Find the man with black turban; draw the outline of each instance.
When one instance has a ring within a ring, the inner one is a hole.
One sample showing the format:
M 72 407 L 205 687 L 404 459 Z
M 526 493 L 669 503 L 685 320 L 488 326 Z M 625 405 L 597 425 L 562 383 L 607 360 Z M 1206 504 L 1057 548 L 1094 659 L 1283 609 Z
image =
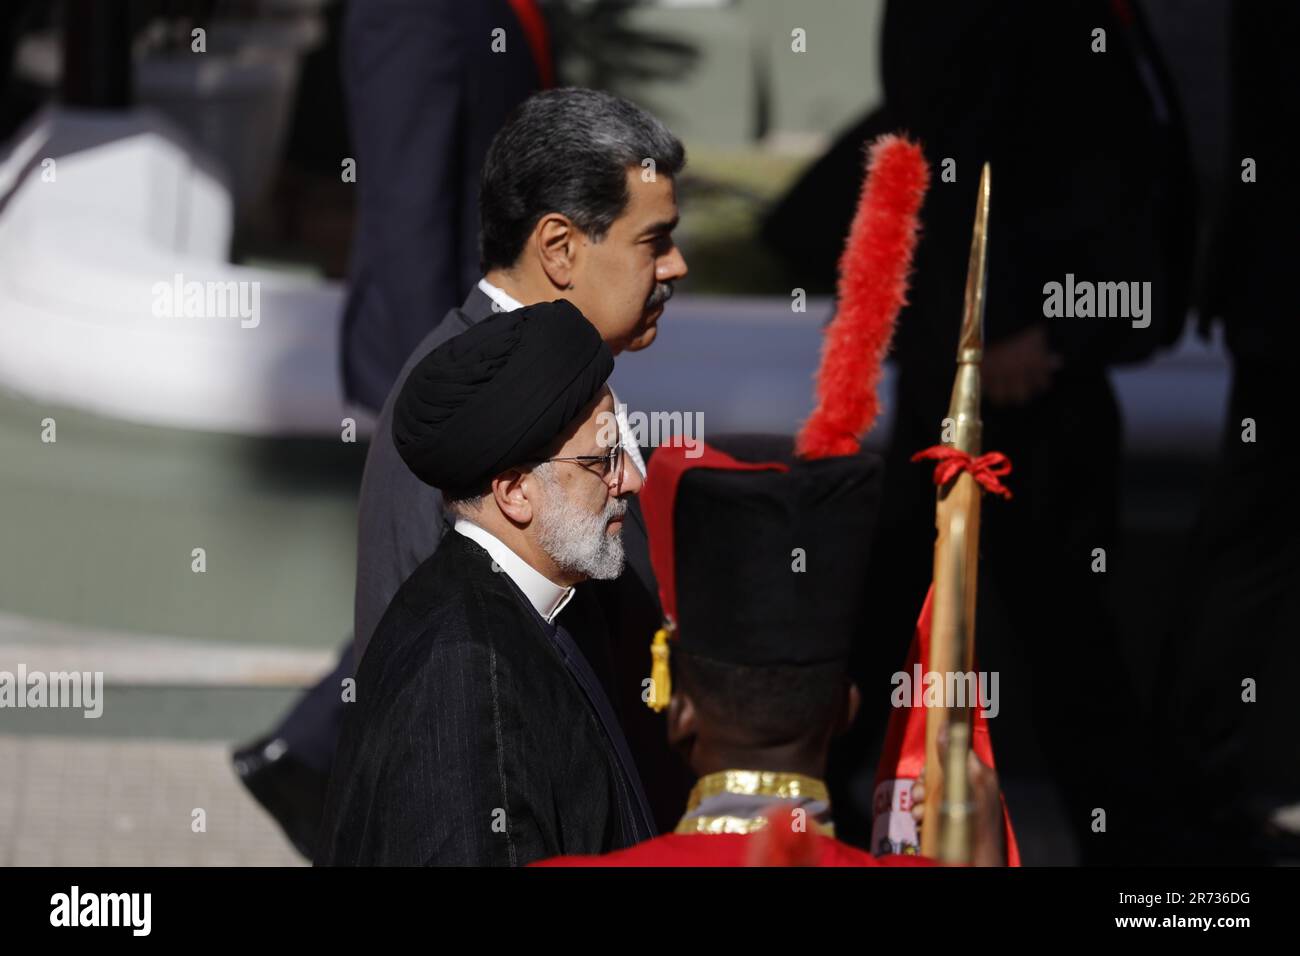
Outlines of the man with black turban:
M 672 239 L 678 218 L 675 183 L 686 161 L 683 145 L 660 120 L 626 100 L 602 91 L 568 88 L 542 92 L 520 104 L 493 140 L 482 169 L 481 210 L 482 277 L 461 306 L 445 313 L 408 357 L 379 414 L 369 446 L 359 499 L 353 648 L 268 733 L 236 749 L 233 762 L 241 780 L 305 855 L 313 858 L 328 778 L 347 704 L 341 695 L 400 585 L 439 547 L 447 525 L 442 493 L 414 476 L 392 439 L 396 399 L 415 366 L 437 347 L 497 313 L 564 297 L 588 318 L 615 356 L 648 347 L 676 282 L 687 275 L 686 262 Z M 690 783 L 642 705 L 643 633 L 661 620 L 640 511 L 633 505 L 623 534 L 628 568 L 618 579 L 589 586 L 572 604 L 572 628 L 614 704 L 650 792 L 651 806 L 661 826 L 673 822 Z M 387 300 L 373 282 L 359 293 L 391 325 L 395 311 L 410 305 Z M 633 433 L 624 423 L 628 464 L 644 475 L 645 464 Z M 409 249 L 393 249 L 409 270 L 428 265 Z M 433 323 L 434 314 L 415 318 Z
M 639 777 L 609 699 L 561 615 L 582 580 L 615 578 L 623 571 L 622 523 L 629 499 L 641 488 L 641 473 L 625 464 L 612 396 L 605 382 L 613 368 L 613 355 L 594 326 L 569 302 L 561 300 L 494 315 L 445 343 L 416 363 L 394 403 L 392 438 L 402 458 L 417 478 L 441 490 L 455 524 L 434 554 L 402 584 L 381 621 L 357 673 L 357 700 L 349 706 L 331 777 L 315 862 L 338 865 L 518 865 L 562 853 L 593 853 L 629 846 L 654 834 Z

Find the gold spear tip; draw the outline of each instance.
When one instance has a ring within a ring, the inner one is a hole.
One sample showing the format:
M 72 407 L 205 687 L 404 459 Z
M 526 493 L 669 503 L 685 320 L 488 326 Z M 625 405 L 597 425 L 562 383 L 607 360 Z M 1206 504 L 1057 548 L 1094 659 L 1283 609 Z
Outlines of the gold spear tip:
M 970 253 L 961 332 L 959 337 L 958 362 L 978 362 L 982 351 L 986 268 L 987 232 L 991 190 L 991 165 L 986 161 L 982 168 L 978 192 Z

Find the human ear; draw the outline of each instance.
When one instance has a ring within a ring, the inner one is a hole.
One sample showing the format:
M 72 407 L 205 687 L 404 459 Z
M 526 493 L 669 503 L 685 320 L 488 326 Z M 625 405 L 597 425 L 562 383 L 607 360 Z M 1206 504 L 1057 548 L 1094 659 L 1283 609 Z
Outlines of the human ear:
M 511 470 L 498 475 L 492 482 L 492 494 L 499 510 L 514 523 L 526 526 L 534 517 L 534 508 L 524 484 L 527 475 L 519 470 Z
M 541 268 L 555 288 L 565 290 L 572 288 L 575 271 L 578 233 L 577 229 L 567 217 L 557 212 L 543 216 L 534 229 L 532 239 Z
M 859 689 L 854 682 L 848 681 L 845 690 L 844 703 L 841 713 L 841 717 L 836 726 L 835 733 L 837 735 L 847 732 L 853 725 L 860 707 L 861 698 Z
M 693 701 L 684 693 L 677 691 L 671 695 L 666 720 L 667 734 L 669 745 L 687 755 L 698 733 L 697 720 L 697 712 Z

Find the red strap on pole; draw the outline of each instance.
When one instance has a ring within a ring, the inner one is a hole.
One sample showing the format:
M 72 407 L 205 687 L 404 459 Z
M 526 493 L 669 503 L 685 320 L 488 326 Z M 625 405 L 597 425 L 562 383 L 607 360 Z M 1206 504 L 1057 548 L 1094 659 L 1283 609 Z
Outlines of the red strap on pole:
M 1009 500 L 1013 497 L 1011 491 L 1002 484 L 999 477 L 1009 474 L 1012 469 L 1011 461 L 1001 452 L 990 452 L 974 458 L 965 452 L 947 445 L 937 445 L 912 455 L 911 461 L 933 460 L 937 461 L 934 472 L 934 482 L 936 486 L 944 485 L 962 471 L 969 473 L 983 488 L 992 493 L 1000 495 Z

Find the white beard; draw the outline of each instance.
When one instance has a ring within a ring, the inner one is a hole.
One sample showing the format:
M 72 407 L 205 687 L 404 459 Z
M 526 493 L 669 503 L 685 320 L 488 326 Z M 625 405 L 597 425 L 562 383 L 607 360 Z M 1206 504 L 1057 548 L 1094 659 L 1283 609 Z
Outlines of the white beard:
M 561 485 L 550 472 L 551 464 L 545 464 L 533 470 L 541 477 L 546 490 L 546 505 L 538 516 L 539 545 L 564 573 L 597 580 L 616 579 L 623 571 L 625 559 L 620 530 L 618 534 L 608 534 L 607 529 L 610 520 L 626 515 L 627 501 L 611 497 L 602 512 L 594 514 L 572 501 Z

